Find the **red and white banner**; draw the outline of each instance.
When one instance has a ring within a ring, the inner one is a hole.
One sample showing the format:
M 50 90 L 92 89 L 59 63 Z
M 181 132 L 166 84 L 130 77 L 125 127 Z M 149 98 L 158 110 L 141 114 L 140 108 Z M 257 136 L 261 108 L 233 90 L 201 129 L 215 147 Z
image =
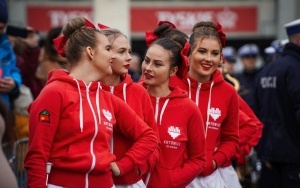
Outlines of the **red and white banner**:
M 216 21 L 220 23 L 226 33 L 258 33 L 258 6 L 241 6 L 226 6 L 228 7 L 220 6 L 221 7 L 213 6 L 204 7 L 202 6 L 194 7 L 190 6 L 186 7 L 180 7 L 168 6 L 158 7 L 134 6 L 130 8 L 131 18 L 131 33 L 143 33 L 148 30 L 155 28 L 160 20 L 167 20 L 175 24 L 178 29 L 188 33 L 190 33 L 194 24 L 200 21 Z M 31 26 L 41 31 L 47 31 L 52 27 L 65 25 L 70 19 L 76 16 L 83 16 L 91 20 L 93 19 L 92 7 L 86 6 L 57 6 L 27 5 L 27 25 Z
M 244 33 L 242 32 L 251 33 L 257 33 L 258 18 L 257 7 L 255 6 L 249 6 L 209 7 L 204 7 L 201 6 L 197 7 L 160 7 L 150 8 L 144 7 L 131 7 L 131 32 L 143 32 L 155 28 L 160 20 L 166 20 L 174 23 L 177 28 L 187 33 L 191 33 L 194 24 L 200 21 L 211 21 L 218 22 L 222 25 L 225 32 Z
M 34 5 L 31 5 L 27 6 L 27 25 L 28 25 L 40 31 L 42 31 L 47 32 L 50 28 L 58 26 L 62 26 L 68 23 L 69 20 L 77 16 L 83 16 L 88 19 L 92 21 L 93 16 L 92 12 L 92 8 L 87 6 L 48 6 Z

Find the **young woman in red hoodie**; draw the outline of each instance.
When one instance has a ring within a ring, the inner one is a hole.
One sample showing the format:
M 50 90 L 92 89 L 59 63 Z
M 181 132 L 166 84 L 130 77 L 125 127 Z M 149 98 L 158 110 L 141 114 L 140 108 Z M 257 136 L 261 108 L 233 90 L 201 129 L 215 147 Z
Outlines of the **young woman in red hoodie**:
M 240 181 L 244 181 L 244 176 L 246 175 L 243 169 L 246 164 L 246 158 L 250 153 L 253 147 L 257 145 L 262 133 L 262 124 L 255 115 L 248 104 L 238 95 L 239 103 L 239 149 L 236 153 L 234 159 L 236 165 L 236 169 L 233 168 L 231 161 L 229 161 L 222 166 L 218 168 L 219 171 L 224 181 L 228 187 L 233 188 L 242 188 Z M 237 92 L 239 91 L 239 82 L 229 75 L 225 67 L 220 63 L 220 69 L 222 72 L 224 77 L 227 82 L 233 85 Z M 239 172 L 239 177 L 238 175 Z
M 157 133 L 158 136 L 156 123 L 154 119 L 154 112 L 151 103 L 151 101 L 146 89 L 141 85 L 133 82 L 130 75 L 127 73 L 131 62 L 131 48 L 127 37 L 117 29 L 110 28 L 106 28 L 102 30 L 108 39 L 111 45 L 111 49 L 114 54 L 111 65 L 112 69 L 112 74 L 104 77 L 101 81 L 101 88 L 110 92 L 124 101 L 131 107 L 142 120 Z M 151 172 L 158 161 L 159 153 L 159 147 L 157 149 L 145 163 L 141 166 L 132 168 L 128 173 L 121 176 L 113 176 L 115 186 L 123 188 L 128 187 L 132 188 L 136 187 L 139 188 L 146 187 L 142 179 L 144 173 L 147 177 L 147 172 Z M 114 132 L 112 143 L 113 148 L 111 151 L 115 154 L 118 166 L 121 165 L 118 161 L 126 155 L 127 150 L 131 148 L 135 141 L 129 139 L 119 132 Z
M 174 36 L 172 40 L 165 38 L 155 40 L 150 46 L 147 51 L 142 66 L 143 84 L 146 87 L 151 98 L 152 104 L 155 110 L 155 118 L 157 123 L 161 144 L 161 148 L 159 161 L 151 175 L 147 187 L 150 188 L 164 187 L 183 188 L 191 182 L 205 167 L 206 162 L 205 157 L 205 149 L 204 126 L 201 114 L 194 102 L 189 99 L 186 92 L 177 87 L 169 87 L 169 81 L 170 77 L 176 74 L 180 68 L 185 55 L 181 55 L 182 49 L 188 44 L 186 39 L 179 36 Z
M 70 187 L 109 188 L 114 187 L 112 176 L 125 174 L 135 166 L 144 165 L 144 159 L 149 157 L 157 147 L 157 137 L 151 128 L 137 116 L 135 112 L 124 102 L 110 93 L 101 89 L 98 81 L 112 72 L 110 65 L 113 57 L 108 39 L 87 20 L 82 17 L 75 17 L 63 28 L 63 36 L 55 39 L 55 44 L 60 54 L 66 57 L 71 66 L 70 73 L 60 70 L 55 70 L 50 73 L 46 85 L 38 97 L 31 105 L 28 110 L 30 114 L 29 126 L 29 149 L 24 163 L 28 174 L 28 188 L 48 187 Z M 114 130 L 126 135 L 128 139 L 134 140 L 134 144 L 126 154 L 119 162 L 122 166 L 116 165 L 116 157 L 110 151 L 110 141 Z
M 239 109 L 238 104 L 238 96 L 233 86 L 226 82 L 218 68 L 220 62 L 222 62 L 222 49 L 225 45 L 226 36 L 222 31 L 221 26 L 212 22 L 198 22 L 194 27 L 189 40 L 190 46 L 189 57 L 189 68 L 187 74 L 182 78 L 172 76 L 171 85 L 178 85 L 184 90 L 188 92 L 189 98 L 193 100 L 201 111 L 203 119 L 205 123 L 205 133 L 207 145 L 206 148 L 206 157 L 207 163 L 206 167 L 194 181 L 186 187 L 224 188 L 226 185 L 217 169 L 232 159 L 238 148 L 239 143 L 238 120 Z

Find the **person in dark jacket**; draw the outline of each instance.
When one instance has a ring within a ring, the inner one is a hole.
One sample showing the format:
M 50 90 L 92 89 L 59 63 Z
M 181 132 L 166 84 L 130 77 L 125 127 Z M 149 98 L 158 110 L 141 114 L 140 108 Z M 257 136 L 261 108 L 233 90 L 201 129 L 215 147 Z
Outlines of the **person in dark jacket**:
M 260 180 L 259 181 L 259 187 L 278 188 L 282 188 L 286 187 L 293 188 L 300 187 L 300 105 L 300 18 L 285 25 L 289 41 L 285 46 L 281 55 L 274 62 L 270 63 L 259 73 L 256 81 L 255 98 L 255 110 L 258 116 L 264 124 L 264 128 L 262 138 L 258 146 L 258 154 L 263 163 Z
M 253 105 L 254 101 L 253 96 L 254 98 L 253 92 L 254 94 L 254 87 L 255 83 L 254 83 L 256 76 L 259 71 L 258 67 L 259 53 L 259 49 L 257 45 L 253 43 L 248 43 L 250 44 L 246 44 L 239 48 L 238 53 L 238 55 L 240 59 L 243 66 L 243 71 L 240 73 L 234 75 L 238 80 L 240 83 L 241 88 L 240 89 L 239 93 L 242 98 L 246 101 L 249 106 L 253 109 Z

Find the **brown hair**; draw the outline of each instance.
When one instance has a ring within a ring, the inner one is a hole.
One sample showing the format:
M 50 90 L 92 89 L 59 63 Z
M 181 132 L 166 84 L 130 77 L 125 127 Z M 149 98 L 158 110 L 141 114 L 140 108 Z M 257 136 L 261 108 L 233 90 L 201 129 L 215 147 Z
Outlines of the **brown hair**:
M 222 50 L 222 45 L 221 41 L 220 36 L 217 31 L 217 26 L 215 23 L 211 22 L 206 22 L 203 21 L 196 23 L 193 28 L 192 33 L 190 37 L 189 44 L 190 42 L 191 50 L 189 51 L 193 51 L 195 47 L 195 45 L 198 39 L 203 40 L 203 38 L 208 38 L 206 37 L 214 38 L 218 40 L 220 45 L 220 49 Z
M 183 38 L 187 41 L 188 40 L 188 36 L 186 34 L 175 28 L 172 28 L 170 24 L 168 23 L 164 23 L 158 26 L 157 27 L 154 31 L 154 34 L 160 38 L 168 38 L 172 40 L 172 39 L 177 37 L 178 36 Z
M 83 52 L 85 47 L 90 46 L 91 48 L 95 48 L 99 42 L 96 37 L 97 32 L 98 33 L 102 33 L 100 31 L 94 28 L 86 27 L 86 21 L 84 17 L 77 17 L 70 20 L 68 24 L 64 26 L 62 32 L 64 36 L 68 38 L 67 42 L 65 46 L 65 53 L 66 57 L 71 64 L 78 61 L 81 57 L 81 53 Z
M 174 36 L 173 39 L 165 38 L 160 38 L 155 41 L 151 44 L 151 46 L 155 45 L 159 45 L 160 46 L 166 50 L 170 51 L 170 54 L 171 68 L 176 66 L 181 67 L 182 63 L 183 63 L 182 61 L 180 52 L 181 50 L 184 46 L 186 42 L 187 41 L 183 38 L 179 36 Z
M 104 35 L 108 38 L 110 44 L 112 45 L 115 39 L 120 36 L 124 36 L 126 38 L 128 37 L 125 35 L 120 31 L 116 29 L 112 28 L 107 28 L 102 30 L 101 30 Z

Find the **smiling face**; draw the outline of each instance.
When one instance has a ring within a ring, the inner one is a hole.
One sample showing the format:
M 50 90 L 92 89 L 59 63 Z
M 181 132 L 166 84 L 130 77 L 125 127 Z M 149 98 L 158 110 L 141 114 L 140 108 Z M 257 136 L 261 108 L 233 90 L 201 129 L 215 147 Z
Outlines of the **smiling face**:
M 166 85 L 168 88 L 169 80 L 170 76 L 176 73 L 174 68 L 176 67 L 171 68 L 171 52 L 158 45 L 154 44 L 148 48 L 145 58 L 142 64 L 142 70 L 144 81 L 145 84 L 149 86 L 157 86 Z
M 131 56 L 131 48 L 129 44 L 128 39 L 122 35 L 120 35 L 113 41 L 111 49 L 113 54 L 114 54 L 114 58 L 113 58 L 111 66 L 112 68 L 113 74 L 121 75 L 129 73 L 128 72 L 128 71 L 132 57 Z
M 221 46 L 219 41 L 215 38 L 210 38 L 206 37 L 201 39 L 199 38 L 196 42 L 189 56 L 190 67 L 189 72 L 189 76 L 194 79 L 201 83 L 206 82 L 210 80 L 211 76 L 218 67 L 221 59 Z

